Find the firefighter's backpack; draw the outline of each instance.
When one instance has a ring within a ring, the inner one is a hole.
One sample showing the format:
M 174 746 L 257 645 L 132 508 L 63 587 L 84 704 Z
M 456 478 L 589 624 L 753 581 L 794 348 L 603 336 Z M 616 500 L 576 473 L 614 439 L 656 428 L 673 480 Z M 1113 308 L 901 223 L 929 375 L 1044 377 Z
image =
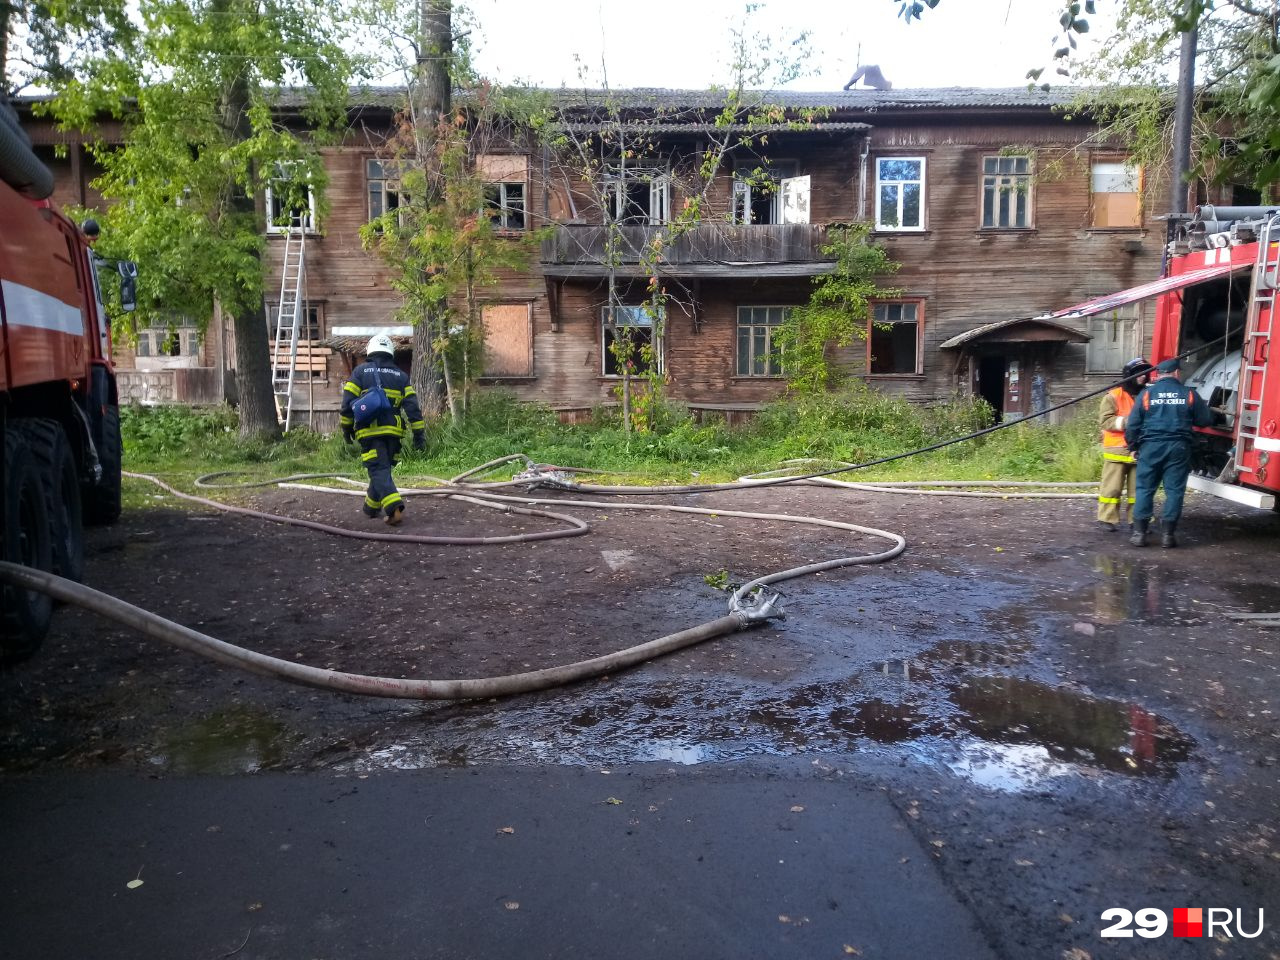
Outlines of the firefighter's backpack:
M 353 402 L 352 409 L 353 420 L 357 428 L 363 428 L 374 424 L 382 413 L 392 411 L 392 405 L 383 388 L 376 367 L 372 367 L 375 382 L 374 386 Z

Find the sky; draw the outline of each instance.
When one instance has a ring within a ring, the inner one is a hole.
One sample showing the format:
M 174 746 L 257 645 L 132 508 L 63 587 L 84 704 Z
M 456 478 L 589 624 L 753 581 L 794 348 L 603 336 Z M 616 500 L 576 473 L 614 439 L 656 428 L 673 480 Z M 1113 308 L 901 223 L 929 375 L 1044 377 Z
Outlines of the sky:
M 646 0 L 638 5 L 614 0 L 468 0 L 478 23 L 472 37 L 480 74 L 502 83 L 525 82 L 540 86 L 600 86 L 603 63 L 610 87 L 704 88 L 727 83 L 731 24 L 743 20 L 743 0 Z M 753 31 L 788 41 L 804 30 L 811 34 L 806 51 L 807 74 L 786 85 L 789 89 L 826 91 L 841 90 L 859 63 L 878 64 L 895 88 L 970 86 L 1014 87 L 1025 86 L 1027 70 L 1047 63 L 1063 0 L 946 0 L 909 25 L 899 18 L 897 0 L 777 0 L 757 5 Z M 1093 16 L 1089 34 L 1078 37 L 1083 52 L 1106 36 L 1106 17 Z M 1100 15 L 1119 0 L 1099 0 Z M 579 62 L 588 69 L 588 83 L 581 80 Z

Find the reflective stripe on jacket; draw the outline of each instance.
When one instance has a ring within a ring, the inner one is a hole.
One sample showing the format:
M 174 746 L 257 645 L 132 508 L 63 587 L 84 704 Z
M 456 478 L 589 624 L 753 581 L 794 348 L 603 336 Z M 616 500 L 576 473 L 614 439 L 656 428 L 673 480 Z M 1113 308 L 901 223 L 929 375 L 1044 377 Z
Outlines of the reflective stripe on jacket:
M 391 405 L 391 410 L 380 413 L 375 422 L 355 430 L 356 439 L 378 436 L 403 437 L 406 431 L 418 432 L 425 429 L 425 423 L 414 389 L 410 384 L 408 376 L 388 358 L 384 359 L 378 356 L 357 367 L 344 385 L 339 423 L 344 427 L 354 427 L 353 402 L 363 396 L 379 382 Z
M 1103 397 L 1100 412 L 1100 425 L 1102 429 L 1102 455 L 1105 460 L 1127 463 L 1135 463 L 1129 452 L 1124 433 L 1128 418 L 1134 405 L 1134 397 L 1122 386 L 1111 389 Z

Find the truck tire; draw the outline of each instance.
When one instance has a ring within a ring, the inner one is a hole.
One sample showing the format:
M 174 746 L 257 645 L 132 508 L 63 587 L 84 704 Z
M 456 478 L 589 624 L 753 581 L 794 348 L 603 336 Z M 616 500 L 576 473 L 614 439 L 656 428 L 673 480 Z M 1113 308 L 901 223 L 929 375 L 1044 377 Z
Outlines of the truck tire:
M 86 487 L 84 501 L 84 518 L 89 525 L 107 525 L 116 521 L 121 513 L 121 438 L 118 406 L 108 405 L 102 414 L 101 431 L 97 451 L 102 473 L 99 483 Z
M 52 571 L 59 576 L 79 582 L 83 579 L 84 561 L 83 520 L 80 485 L 74 456 L 66 434 L 59 422 L 49 419 L 21 419 L 10 424 L 25 440 L 42 477 L 41 482 L 46 494 L 52 549 Z
M 5 430 L 5 468 L 3 480 L 3 526 L 0 530 L 0 555 L 5 560 L 48 572 L 52 570 L 52 548 L 48 518 L 48 499 L 41 483 L 41 472 L 25 439 L 17 429 Z M 47 632 L 52 612 L 52 602 L 47 595 L 6 585 L 0 588 L 0 658 L 11 660 L 28 656 L 37 649 Z

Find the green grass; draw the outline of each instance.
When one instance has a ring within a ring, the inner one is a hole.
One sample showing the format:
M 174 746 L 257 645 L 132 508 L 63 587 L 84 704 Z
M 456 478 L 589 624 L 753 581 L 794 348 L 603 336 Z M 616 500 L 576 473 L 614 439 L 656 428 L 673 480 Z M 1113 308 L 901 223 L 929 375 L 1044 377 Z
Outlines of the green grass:
M 493 391 L 480 396 L 465 424 L 433 423 L 424 453 L 407 452 L 399 475 L 449 477 L 510 453 L 523 453 L 540 462 L 599 470 L 624 482 L 652 484 L 724 481 L 775 468 L 790 459 L 863 462 L 904 452 L 971 433 L 989 423 L 989 410 L 980 400 L 964 399 L 923 408 L 857 385 L 840 393 L 785 399 L 769 406 L 745 427 L 729 428 L 719 418 L 698 422 L 674 404 L 664 413 L 661 430 L 627 436 L 612 413 L 599 412 L 589 424 L 563 425 L 552 411 Z M 190 480 L 204 472 L 237 471 L 259 479 L 295 473 L 334 472 L 362 476 L 357 456 L 339 439 L 296 428 L 278 443 L 240 440 L 233 410 L 198 410 L 178 407 L 131 408 L 121 411 L 126 469 Z M 846 475 L 852 479 L 934 479 L 1095 480 L 1100 468 L 1094 418 L 1087 414 L 1063 425 L 1021 424 L 938 451 Z

